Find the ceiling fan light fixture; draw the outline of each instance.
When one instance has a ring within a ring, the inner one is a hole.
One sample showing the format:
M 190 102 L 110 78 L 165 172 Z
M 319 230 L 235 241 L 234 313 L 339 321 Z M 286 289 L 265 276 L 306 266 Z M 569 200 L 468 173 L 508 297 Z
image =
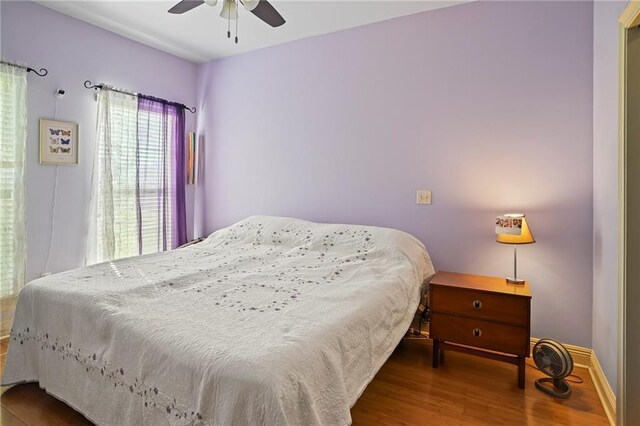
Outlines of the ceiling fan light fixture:
M 220 16 L 225 19 L 232 20 L 236 20 L 238 16 L 237 3 L 233 0 L 225 0 L 223 6 Z
M 237 26 L 239 2 L 256 17 L 271 27 L 275 28 L 285 24 L 285 20 L 277 10 L 272 5 L 269 0 L 222 0 L 223 6 L 220 16 L 228 21 L 227 26 L 227 35 L 230 39 L 231 21 L 236 21 L 236 28 Z M 167 11 L 169 13 L 179 15 L 186 13 L 203 4 L 211 6 L 216 6 L 219 0 L 181 0 Z
M 247 11 L 251 11 L 255 9 L 257 7 L 260 0 L 243 0 L 243 2 L 244 6 Z

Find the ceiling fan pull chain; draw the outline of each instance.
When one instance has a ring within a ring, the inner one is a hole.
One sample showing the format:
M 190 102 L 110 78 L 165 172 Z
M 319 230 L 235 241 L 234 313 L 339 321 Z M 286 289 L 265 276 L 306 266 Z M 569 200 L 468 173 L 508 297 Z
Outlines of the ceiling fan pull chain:
M 236 14 L 235 29 L 235 44 L 238 44 L 238 28 L 239 14 Z M 236 10 L 238 10 L 239 5 L 237 0 L 236 1 Z
M 228 22 L 228 26 L 227 37 L 230 38 L 231 38 L 230 25 L 230 16 L 231 14 L 230 7 L 227 13 Z M 224 0 L 226 2 L 230 0 Z

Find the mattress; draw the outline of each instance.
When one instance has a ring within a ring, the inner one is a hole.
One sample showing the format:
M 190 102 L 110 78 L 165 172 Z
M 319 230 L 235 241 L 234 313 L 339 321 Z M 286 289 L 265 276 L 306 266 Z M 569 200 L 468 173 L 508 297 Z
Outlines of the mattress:
M 435 273 L 424 245 L 409 234 L 393 229 L 348 225 L 317 224 L 296 219 L 256 216 L 215 232 L 200 244 L 177 250 L 92 265 L 39 279 L 28 284 L 19 294 L 2 385 L 34 382 L 100 425 L 176 425 L 199 424 L 338 425 L 351 423 L 350 409 L 399 342 L 409 326 L 419 302 L 422 285 Z

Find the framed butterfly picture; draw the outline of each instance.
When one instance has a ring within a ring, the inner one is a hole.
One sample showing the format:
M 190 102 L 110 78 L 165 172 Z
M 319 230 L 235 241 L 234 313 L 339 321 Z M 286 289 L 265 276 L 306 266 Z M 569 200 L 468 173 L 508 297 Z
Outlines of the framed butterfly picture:
M 62 165 L 78 165 L 78 123 L 73 123 L 44 119 L 40 119 L 40 137 L 39 164 Z

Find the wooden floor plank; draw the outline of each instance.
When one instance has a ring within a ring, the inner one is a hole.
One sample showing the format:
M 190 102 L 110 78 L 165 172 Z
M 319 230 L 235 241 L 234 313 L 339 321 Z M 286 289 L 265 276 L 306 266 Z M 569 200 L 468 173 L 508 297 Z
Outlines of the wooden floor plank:
M 26 426 L 27 424 L 22 421 L 11 412 L 2 405 L 0 413 L 0 424 L 3 426 Z
M 17 417 L 25 423 L 29 425 L 93 425 L 84 416 L 74 410 L 63 402 L 48 394 L 35 383 L 21 385 L 15 386 L 3 393 L 1 397 L 1 405 L 10 411 Z
M 10 339 L 8 337 L 4 337 L 6 338 L 0 339 L 0 354 L 4 354 L 7 352 L 9 344 Z
M 581 384 L 572 384 L 573 392 L 568 400 L 560 400 L 536 390 L 534 380 L 545 375 L 529 364 L 525 390 L 518 389 L 515 366 L 453 352 L 447 352 L 444 363 L 437 369 L 431 369 L 431 346 L 422 340 L 403 341 L 379 372 L 352 409 L 353 425 L 405 425 L 444 424 L 448 426 L 465 425 L 608 425 L 607 419 L 587 370 L 577 368 L 575 373 L 585 381 Z M 87 419 L 34 384 L 14 386 L 1 396 L 2 426 L 23 425 L 91 425 Z

